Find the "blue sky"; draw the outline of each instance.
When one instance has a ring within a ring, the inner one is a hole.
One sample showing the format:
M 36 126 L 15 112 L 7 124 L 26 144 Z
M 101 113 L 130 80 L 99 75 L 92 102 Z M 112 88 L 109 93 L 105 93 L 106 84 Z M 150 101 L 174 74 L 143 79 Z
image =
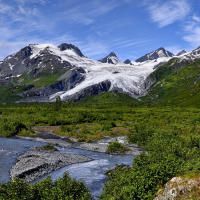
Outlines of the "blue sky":
M 175 53 L 183 49 L 190 50 L 200 46 L 200 0 L 0 0 L 0 57 L 2 60 L 6 56 L 17 51 L 21 48 L 28 44 L 49 43 L 57 45 L 64 42 L 76 44 L 86 56 L 96 59 L 106 56 L 109 52 L 114 51 L 122 61 L 128 58 L 133 60 L 159 47 L 163 47 Z

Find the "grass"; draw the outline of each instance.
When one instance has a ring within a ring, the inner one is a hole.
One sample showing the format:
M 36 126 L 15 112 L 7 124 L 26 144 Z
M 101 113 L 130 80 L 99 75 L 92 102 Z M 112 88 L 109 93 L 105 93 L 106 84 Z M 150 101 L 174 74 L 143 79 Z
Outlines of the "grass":
M 17 78 L 15 78 L 14 83 L 22 86 L 29 85 L 34 85 L 34 89 L 39 88 L 43 86 L 47 86 L 56 82 L 61 75 L 66 72 L 66 70 L 62 70 L 58 72 L 52 74 L 47 72 L 46 73 L 44 72 L 35 77 L 28 77 L 30 76 L 26 73 L 21 76 Z

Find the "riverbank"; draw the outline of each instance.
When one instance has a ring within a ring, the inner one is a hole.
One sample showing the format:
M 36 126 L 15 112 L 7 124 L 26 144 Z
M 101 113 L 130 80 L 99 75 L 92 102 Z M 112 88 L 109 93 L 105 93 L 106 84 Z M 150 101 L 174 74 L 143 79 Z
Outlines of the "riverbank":
M 65 148 L 60 146 L 56 146 L 59 152 L 69 154 L 78 155 L 82 156 L 83 155 L 91 159 L 91 161 L 73 164 L 67 165 L 61 168 L 51 172 L 43 176 L 35 181 L 33 182 L 39 182 L 49 175 L 52 179 L 54 181 L 58 180 L 58 178 L 62 178 L 65 172 L 67 172 L 71 178 L 79 181 L 83 181 L 90 191 L 92 196 L 96 199 L 101 195 L 102 189 L 107 178 L 105 174 L 106 170 L 113 169 L 117 165 L 122 165 L 120 164 L 131 166 L 135 156 L 129 155 L 113 155 L 92 151 L 76 148 Z M 44 143 L 28 140 L 14 138 L 0 138 L 0 149 L 4 150 L 0 153 L 0 164 L 1 168 L 0 173 L 0 182 L 5 183 L 10 181 L 10 170 L 15 164 L 18 157 L 28 152 L 32 151 L 36 147 L 42 148 L 46 144 Z
M 15 165 L 11 168 L 10 175 L 11 179 L 18 178 L 24 179 L 25 181 L 30 182 L 36 180 L 44 175 L 63 167 L 76 163 L 86 162 L 91 161 L 91 159 L 85 156 L 69 154 L 57 151 L 51 152 L 53 151 L 45 151 L 39 150 L 35 148 L 35 149 L 22 155 L 18 157 Z
M 110 136 L 106 136 L 104 139 L 96 141 L 90 143 L 84 142 L 79 142 L 75 139 L 62 136 L 56 135 L 51 132 L 36 132 L 35 131 L 36 135 L 32 137 L 17 136 L 17 138 L 24 139 L 26 139 L 34 141 L 47 143 L 65 148 L 76 148 L 81 149 L 98 152 L 105 153 L 106 153 L 109 143 L 118 142 L 124 145 L 127 149 L 123 154 L 128 155 L 132 155 L 136 156 L 142 153 L 142 148 L 141 148 L 134 144 L 129 144 L 127 141 L 127 136 L 116 136 L 112 137 Z

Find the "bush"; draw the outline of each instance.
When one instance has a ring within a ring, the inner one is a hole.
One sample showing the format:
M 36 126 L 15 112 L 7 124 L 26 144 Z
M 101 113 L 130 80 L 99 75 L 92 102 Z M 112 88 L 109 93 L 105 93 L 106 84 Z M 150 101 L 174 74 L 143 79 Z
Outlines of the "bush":
M 88 190 L 82 182 L 79 182 L 70 178 L 68 174 L 64 174 L 63 178 L 60 178 L 53 182 L 50 177 L 44 179 L 40 182 L 33 184 L 28 184 L 20 179 L 16 179 L 6 184 L 0 184 L 0 199 L 3 200 L 59 200 L 90 200 L 91 198 Z
M 47 144 L 41 147 L 37 147 L 38 150 L 49 151 L 53 151 L 51 152 L 57 151 L 57 149 L 54 145 L 50 144 Z
M 110 154 L 121 153 L 125 153 L 128 149 L 126 146 L 118 142 L 112 142 L 114 143 L 109 143 L 109 146 L 108 144 L 106 152 Z

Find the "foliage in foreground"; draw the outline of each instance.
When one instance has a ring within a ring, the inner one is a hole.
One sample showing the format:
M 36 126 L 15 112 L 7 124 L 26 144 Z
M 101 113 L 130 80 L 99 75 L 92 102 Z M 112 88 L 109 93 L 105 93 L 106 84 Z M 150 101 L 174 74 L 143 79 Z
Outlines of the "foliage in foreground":
M 179 132 L 160 132 L 157 130 L 152 131 L 152 126 L 148 127 L 141 122 L 140 126 L 138 125 L 129 136 L 129 140 L 132 142 L 136 142 L 141 145 L 142 144 L 148 153 L 144 153 L 139 156 L 133 161 L 133 165 L 131 168 L 123 169 L 118 168 L 110 174 L 108 175 L 109 179 L 105 185 L 100 199 L 107 200 L 111 199 L 114 200 L 119 200 L 124 199 L 135 200 L 139 199 L 146 200 L 154 199 L 153 198 L 158 189 L 165 184 L 168 180 L 177 175 L 196 174 L 200 174 L 200 135 L 199 129 L 193 130 L 195 132 L 187 132 L 183 134 Z
M 53 182 L 50 177 L 48 177 L 40 182 L 33 184 L 28 184 L 25 182 L 19 179 L 17 179 L 6 184 L 0 184 L 0 200 L 88 200 L 90 199 L 90 195 L 88 190 L 82 182 L 79 182 L 75 180 L 73 180 L 67 175 L 69 174 L 64 174 L 63 178 L 60 178 Z

